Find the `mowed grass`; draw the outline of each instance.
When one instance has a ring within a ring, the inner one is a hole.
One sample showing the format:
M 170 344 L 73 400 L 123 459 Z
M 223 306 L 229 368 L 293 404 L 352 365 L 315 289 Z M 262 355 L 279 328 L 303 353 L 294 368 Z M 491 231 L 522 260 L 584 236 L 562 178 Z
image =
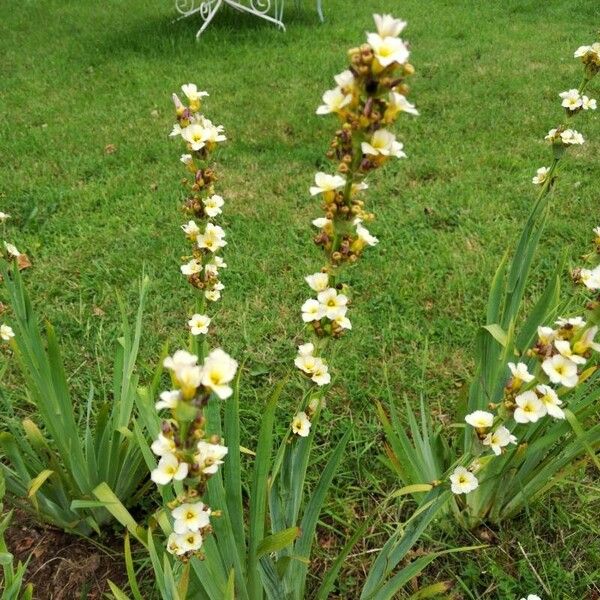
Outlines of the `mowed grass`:
M 421 392 L 435 411 L 453 416 L 472 374 L 473 337 L 481 321 L 490 279 L 505 249 L 513 243 L 535 197 L 530 180 L 536 168 L 550 162 L 542 136 L 562 118 L 557 93 L 578 85 L 582 71 L 571 55 L 577 46 L 596 40 L 600 11 L 596 1 L 529 0 L 479 3 L 464 1 L 325 1 L 326 23 L 319 24 L 311 1 L 298 10 L 288 1 L 285 34 L 253 18 L 229 12 L 220 13 L 198 44 L 193 39 L 199 20 L 171 22 L 175 15 L 171 2 L 5 2 L 0 8 L 1 195 L 0 209 L 13 215 L 4 236 L 32 257 L 34 267 L 26 276 L 40 314 L 59 329 L 76 394 L 84 396 L 91 381 L 101 390 L 109 375 L 118 322 L 117 292 L 133 309 L 142 270 L 152 278 L 141 364 L 142 378 L 152 370 L 165 341 L 173 348 L 186 342 L 185 322 L 194 305 L 194 295 L 179 273 L 180 255 L 187 250 L 181 233 L 180 142 L 167 139 L 173 120 L 170 94 L 189 80 L 210 91 L 205 114 L 225 127 L 229 140 L 218 155 L 219 191 L 227 201 L 223 224 L 228 232 L 226 290 L 215 317 L 216 333 L 212 340 L 238 358 L 248 357 L 244 396 L 245 442 L 250 446 L 260 418 L 262 398 L 275 380 L 288 370 L 300 332 L 299 307 L 309 294 L 302 277 L 320 268 L 322 259 L 312 242 L 311 219 L 319 215 L 318 203 L 307 194 L 316 170 L 331 168 L 323 157 L 337 123 L 313 114 L 323 91 L 332 86 L 332 76 L 346 67 L 345 49 L 362 42 L 373 12 L 391 12 L 409 21 L 406 32 L 416 69 L 411 96 L 421 111 L 419 119 L 401 118 L 397 131 L 410 158 L 390 164 L 371 179 L 368 201 L 378 219 L 369 229 L 382 240 L 351 270 L 353 331 L 338 345 L 333 367 L 336 378 L 314 460 L 313 477 L 334 440 L 349 426 L 354 426 L 353 441 L 324 514 L 316 560 L 328 562 L 343 538 L 398 485 L 378 463 L 383 441 L 374 413 L 373 402 L 391 396 L 415 400 Z M 498 532 L 485 532 L 490 548 L 439 562 L 419 581 L 454 580 L 453 598 L 518 598 L 536 590 L 544 598 L 597 598 L 600 573 L 597 481 L 591 471 L 531 508 L 528 515 Z M 587 247 L 592 227 L 599 223 L 600 117 L 586 114 L 576 125 L 588 142 L 567 158 L 529 290 L 534 298 L 549 274 L 561 268 L 565 275 Z M 338 588 L 338 598 L 352 598 L 386 530 L 377 522 L 352 556 Z M 474 539 L 441 522 L 421 543 L 426 550 L 473 543 Z M 381 516 L 389 531 L 412 507 L 392 504 Z M 291 384 L 280 413 L 283 430 L 299 397 Z

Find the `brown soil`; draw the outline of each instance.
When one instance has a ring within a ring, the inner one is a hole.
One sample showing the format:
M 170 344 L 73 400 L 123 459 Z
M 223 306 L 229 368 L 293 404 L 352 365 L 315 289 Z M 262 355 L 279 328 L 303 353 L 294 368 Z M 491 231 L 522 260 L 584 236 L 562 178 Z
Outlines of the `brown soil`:
M 107 580 L 109 579 L 122 588 L 127 581 L 121 552 L 122 540 L 117 539 L 107 542 L 108 549 L 102 549 L 83 538 L 71 535 L 59 530 L 37 524 L 25 511 L 15 510 L 11 525 L 5 535 L 8 547 L 18 560 L 24 562 L 29 559 L 25 581 L 34 585 L 34 599 L 39 600 L 73 600 L 83 598 L 90 600 L 100 600 L 105 592 L 109 591 Z

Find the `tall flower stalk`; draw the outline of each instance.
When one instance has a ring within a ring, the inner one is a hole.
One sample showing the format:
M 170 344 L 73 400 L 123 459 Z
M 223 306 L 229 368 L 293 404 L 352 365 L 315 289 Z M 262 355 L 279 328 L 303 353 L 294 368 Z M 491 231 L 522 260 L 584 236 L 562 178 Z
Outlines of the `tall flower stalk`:
M 218 252 L 227 244 L 225 230 L 214 221 L 221 215 L 224 202 L 223 197 L 216 193 L 215 186 L 217 176 L 211 161 L 212 153 L 217 149 L 218 145 L 226 140 L 222 126 L 214 124 L 200 112 L 202 97 L 209 96 L 207 92 L 198 90 L 195 84 L 190 83 L 182 86 L 182 90 L 188 101 L 188 106 L 184 105 L 176 94 L 172 94 L 177 120 L 170 135 L 174 137 L 181 137 L 185 144 L 187 152 L 181 155 L 180 159 L 186 169 L 187 175 L 183 182 L 187 194 L 181 210 L 191 219 L 181 226 L 190 246 L 190 251 L 180 268 L 181 272 L 192 286 L 201 292 L 198 303 L 198 312 L 191 317 L 188 324 L 192 336 L 206 335 L 212 318 L 205 314 L 207 302 L 215 302 L 219 300 L 224 286 L 219 277 L 219 271 L 227 266 Z
M 334 173 L 317 172 L 309 194 L 321 200 L 322 215 L 311 222 L 319 230 L 313 241 L 323 250 L 325 263 L 319 271 L 304 277 L 315 296 L 305 301 L 300 310 L 309 341 L 299 346 L 295 364 L 316 386 L 327 386 L 332 380 L 325 354 L 329 340 L 341 337 L 353 327 L 347 313 L 350 302 L 350 287 L 346 280 L 347 267 L 358 262 L 366 248 L 374 246 L 380 241 L 365 226 L 376 217 L 368 210 L 363 196 L 368 187 L 367 176 L 394 158 L 406 158 L 402 145 L 390 129 L 401 112 L 418 116 L 416 108 L 406 97 L 409 91 L 406 79 L 415 72 L 410 62 L 408 45 L 399 37 L 407 23 L 388 15 L 374 15 L 377 33 L 368 33 L 366 44 L 348 50 L 350 62 L 349 68 L 335 76 L 336 87 L 323 93 L 323 103 L 315 111 L 320 115 L 336 115 L 339 124 L 326 155 L 334 167 Z M 308 435 L 309 423 L 305 413 L 297 414 L 293 430 L 300 435 Z M 313 397 L 313 411 L 315 399 L 321 395 L 317 392 Z
M 168 538 L 167 551 L 185 560 L 200 553 L 204 536 L 211 532 L 211 508 L 202 501 L 209 480 L 217 471 L 228 451 L 219 436 L 207 434 L 207 422 L 204 412 L 211 396 L 224 400 L 233 393 L 230 385 L 235 376 L 238 365 L 227 353 L 218 348 L 206 353 L 206 344 L 194 343 L 197 355 L 181 349 L 163 361 L 170 375 L 172 388 L 162 392 L 155 408 L 163 414 L 159 435 L 150 448 L 159 458 L 158 466 L 151 473 L 152 480 L 162 488 L 163 498 L 168 499 L 173 529 Z M 191 247 L 180 269 L 190 284 L 201 292 L 198 302 L 198 310 L 188 321 L 191 336 L 202 336 L 208 333 L 211 318 L 205 312 L 207 302 L 219 301 L 223 287 L 218 272 L 227 265 L 218 253 L 226 244 L 224 230 L 213 221 L 222 212 L 223 198 L 215 192 L 216 175 L 211 164 L 211 154 L 225 138 L 222 126 L 216 126 L 200 112 L 202 97 L 209 95 L 192 84 L 181 86 L 188 102 L 186 107 L 177 95 L 173 95 L 177 121 L 170 136 L 180 136 L 185 143 L 187 152 L 180 157 L 189 176 L 183 181 L 187 192 L 182 211 L 191 218 L 181 227 Z M 165 492 L 164 486 L 171 486 L 170 493 Z

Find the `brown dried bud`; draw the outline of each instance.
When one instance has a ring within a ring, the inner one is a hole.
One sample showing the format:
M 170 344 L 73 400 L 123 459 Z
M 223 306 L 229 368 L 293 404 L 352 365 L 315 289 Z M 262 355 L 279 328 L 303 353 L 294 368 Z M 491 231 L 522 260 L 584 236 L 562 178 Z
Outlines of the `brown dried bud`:
M 366 43 L 361 46 L 361 60 L 363 64 L 370 64 L 373 60 L 374 53 L 372 47 Z
M 329 242 L 329 237 L 324 233 L 320 233 L 313 238 L 315 244 L 318 245 L 325 245 Z

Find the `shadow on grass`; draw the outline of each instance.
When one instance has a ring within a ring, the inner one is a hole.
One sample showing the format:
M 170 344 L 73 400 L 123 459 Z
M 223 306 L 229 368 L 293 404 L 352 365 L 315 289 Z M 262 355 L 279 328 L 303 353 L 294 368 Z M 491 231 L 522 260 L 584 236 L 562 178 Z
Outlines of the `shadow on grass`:
M 204 22 L 199 14 L 178 20 L 178 14 L 173 5 L 171 10 L 141 17 L 130 13 L 127 19 L 119 22 L 113 21 L 110 28 L 105 29 L 107 33 L 105 41 L 106 54 L 111 57 L 122 52 L 144 52 L 151 56 L 163 53 L 167 48 L 176 51 L 184 47 L 187 53 L 197 52 L 210 55 L 222 53 L 225 49 L 247 44 L 255 39 L 257 46 L 289 45 L 289 40 L 285 37 L 296 32 L 304 33 L 308 29 L 322 26 L 316 11 L 308 7 L 298 7 L 289 2 L 283 17 L 287 32 L 282 30 L 272 23 L 253 15 L 225 6 L 218 12 L 203 34 L 196 40 L 196 34 Z

